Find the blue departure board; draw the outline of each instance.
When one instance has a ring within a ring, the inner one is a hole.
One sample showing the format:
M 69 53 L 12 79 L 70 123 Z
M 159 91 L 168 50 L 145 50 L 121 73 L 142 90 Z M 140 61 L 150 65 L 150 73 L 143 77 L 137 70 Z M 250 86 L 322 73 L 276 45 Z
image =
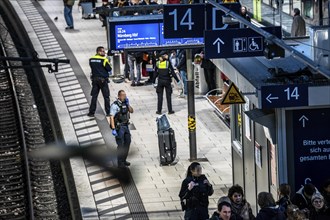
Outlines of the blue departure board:
M 119 50 L 132 47 L 144 47 L 159 46 L 159 24 L 157 23 L 150 23 L 148 24 L 130 24 L 116 25 L 115 30 L 116 50 Z

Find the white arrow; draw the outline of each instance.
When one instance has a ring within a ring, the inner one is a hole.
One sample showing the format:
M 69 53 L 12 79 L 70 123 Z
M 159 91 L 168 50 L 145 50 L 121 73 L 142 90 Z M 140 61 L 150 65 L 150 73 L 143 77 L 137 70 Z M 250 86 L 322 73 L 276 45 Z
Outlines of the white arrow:
M 302 121 L 302 126 L 305 127 L 305 122 L 309 120 L 305 115 L 304 116 L 303 114 L 299 120 L 300 121 Z
M 218 37 L 213 43 L 213 45 L 217 44 L 217 53 L 220 53 L 221 52 L 220 47 L 221 44 L 226 44 Z
M 269 94 L 266 98 L 266 100 L 270 103 L 272 103 L 272 100 L 279 99 L 279 97 L 271 97 L 272 94 Z

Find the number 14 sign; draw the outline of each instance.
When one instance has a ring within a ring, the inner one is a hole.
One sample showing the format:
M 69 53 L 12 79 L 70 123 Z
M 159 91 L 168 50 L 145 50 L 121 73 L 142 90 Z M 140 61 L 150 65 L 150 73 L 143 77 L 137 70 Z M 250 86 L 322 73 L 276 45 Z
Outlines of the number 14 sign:
M 164 5 L 164 38 L 195 38 L 204 37 L 205 21 L 205 4 L 201 4 L 183 5 L 186 7 L 181 7 L 178 5 L 172 4 L 174 5 Z
M 304 106 L 308 106 L 308 85 L 302 84 L 299 84 L 295 85 L 282 85 L 262 86 L 261 89 L 261 98 L 262 108 L 274 108 L 289 107 Z

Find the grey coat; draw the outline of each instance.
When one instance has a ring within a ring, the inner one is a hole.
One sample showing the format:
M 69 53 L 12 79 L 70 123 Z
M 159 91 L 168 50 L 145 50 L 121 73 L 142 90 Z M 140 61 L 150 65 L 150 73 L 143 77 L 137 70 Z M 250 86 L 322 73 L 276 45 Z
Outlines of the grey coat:
M 299 15 L 295 15 L 293 18 L 293 21 L 291 29 L 291 37 L 307 36 L 306 35 L 306 27 L 304 19 Z

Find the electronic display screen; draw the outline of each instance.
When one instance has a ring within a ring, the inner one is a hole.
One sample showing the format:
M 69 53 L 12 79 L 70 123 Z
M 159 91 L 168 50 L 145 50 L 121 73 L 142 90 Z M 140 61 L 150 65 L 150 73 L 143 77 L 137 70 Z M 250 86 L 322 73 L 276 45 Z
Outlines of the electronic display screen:
M 164 25 L 162 19 L 150 19 L 145 18 L 140 20 L 135 19 L 129 20 L 125 20 L 119 17 L 109 21 L 108 44 L 110 50 L 114 52 L 117 51 L 123 51 L 124 49 L 141 48 L 153 48 L 157 49 L 157 47 L 169 46 L 169 47 L 178 45 L 182 46 L 187 45 L 188 48 L 189 45 L 204 44 L 204 38 L 176 38 L 164 39 Z
M 116 50 L 121 50 L 126 48 L 137 47 L 144 47 L 159 46 L 159 24 L 157 23 L 150 23 L 148 24 L 130 24 L 116 25 L 115 28 L 115 32 Z
M 204 39 L 202 38 L 164 38 L 164 24 L 162 23 L 159 24 L 160 28 L 160 45 L 165 46 L 181 45 L 194 44 L 202 44 L 204 43 Z

